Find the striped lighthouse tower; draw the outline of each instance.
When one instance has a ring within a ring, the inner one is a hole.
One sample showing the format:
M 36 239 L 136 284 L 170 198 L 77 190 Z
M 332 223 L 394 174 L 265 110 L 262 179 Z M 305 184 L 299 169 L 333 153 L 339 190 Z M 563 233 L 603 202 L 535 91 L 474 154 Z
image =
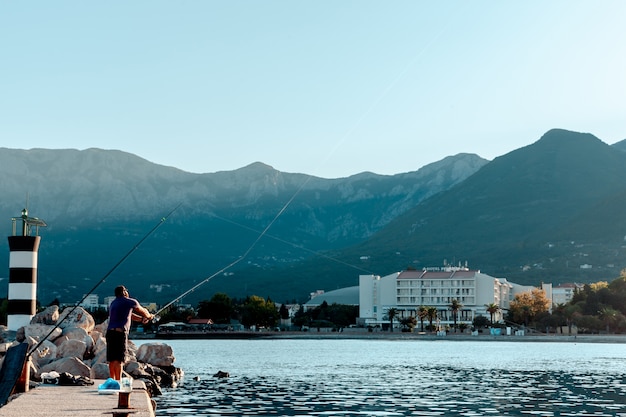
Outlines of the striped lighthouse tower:
M 13 226 L 13 235 L 8 237 L 10 253 L 9 260 L 9 281 L 7 315 L 7 324 L 8 330 L 16 331 L 21 327 L 29 324 L 36 311 L 37 269 L 40 236 L 38 236 L 39 227 L 46 227 L 45 221 L 35 218 L 28 217 L 28 210 L 24 209 L 20 218 L 12 218 Z M 16 224 L 20 219 L 22 223 L 21 235 L 18 235 Z

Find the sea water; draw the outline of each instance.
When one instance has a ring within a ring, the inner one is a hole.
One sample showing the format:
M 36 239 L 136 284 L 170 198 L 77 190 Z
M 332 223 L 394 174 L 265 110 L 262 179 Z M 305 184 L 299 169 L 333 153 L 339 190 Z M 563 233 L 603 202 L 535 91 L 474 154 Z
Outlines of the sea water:
M 158 416 L 497 416 L 626 416 L 626 345 L 611 343 L 469 341 L 429 340 L 263 339 L 247 340 L 176 340 L 163 342 L 172 346 L 176 358 L 175 365 L 186 373 L 178 388 L 164 390 L 163 396 L 156 397 Z M 221 379 L 212 376 L 219 370 L 230 373 L 230 377 Z

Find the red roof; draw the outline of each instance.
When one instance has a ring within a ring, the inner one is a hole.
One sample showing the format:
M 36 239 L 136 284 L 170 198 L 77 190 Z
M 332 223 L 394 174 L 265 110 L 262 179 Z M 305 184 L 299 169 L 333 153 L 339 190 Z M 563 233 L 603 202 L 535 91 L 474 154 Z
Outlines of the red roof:
M 207 325 L 209 324 L 213 324 L 213 322 L 211 319 L 193 318 L 191 319 L 189 319 L 187 324 L 203 324 Z
M 463 270 L 441 271 L 434 271 L 412 270 L 406 270 L 399 273 L 397 280 L 404 279 L 443 279 L 466 278 L 470 278 L 475 276 L 479 271 L 473 270 Z

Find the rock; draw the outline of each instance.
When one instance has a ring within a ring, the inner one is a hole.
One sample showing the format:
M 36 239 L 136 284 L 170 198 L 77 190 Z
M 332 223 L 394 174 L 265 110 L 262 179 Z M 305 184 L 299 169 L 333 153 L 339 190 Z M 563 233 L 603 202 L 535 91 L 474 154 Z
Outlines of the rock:
M 130 362 L 126 362 L 124 366 L 124 370 L 128 373 L 132 375 L 135 374 L 143 374 L 150 375 L 145 372 L 145 365 L 142 364 L 136 361 L 128 361 Z
M 101 334 L 97 332 L 92 332 L 91 335 L 92 339 L 93 339 L 95 344 L 93 349 L 94 353 L 97 357 L 101 352 L 106 351 L 106 341 L 105 337 Z
M 3 342 L 15 340 L 15 334 L 16 332 L 8 330 L 7 326 L 3 325 L 0 325 L 0 342 Z
M 58 326 L 64 329 L 70 327 L 79 327 L 84 329 L 88 332 L 91 332 L 95 326 L 95 322 L 92 316 L 86 310 L 81 307 L 69 307 L 64 309 L 60 315 L 58 322 L 62 323 Z
M 143 380 L 146 386 L 146 390 L 150 396 L 151 397 L 159 396 L 162 395 L 162 392 L 159 385 L 149 380 Z
M 85 343 L 85 352 L 83 358 L 87 357 L 91 358 L 95 355 L 94 350 L 94 340 L 92 337 L 85 329 L 77 327 L 68 327 L 63 330 L 62 335 L 68 338 L 68 339 L 81 341 Z
M 75 357 L 68 358 L 62 358 L 48 364 L 40 368 L 37 374 L 38 378 L 42 373 L 55 371 L 61 374 L 61 373 L 66 372 L 74 376 L 80 376 L 89 377 L 91 372 L 89 367 L 81 360 Z
M 48 340 L 45 340 L 33 353 L 31 356 L 32 360 L 40 367 L 45 365 L 57 359 L 57 355 L 58 349 L 56 345 Z
M 0 354 L 1 354 L 5 355 L 8 350 L 10 348 L 18 344 L 15 340 L 14 342 L 6 342 L 0 343 Z
M 147 363 L 159 367 L 172 366 L 175 360 L 171 346 L 158 342 L 154 342 L 152 343 L 146 343 L 141 345 L 137 351 L 136 357 L 139 362 Z
M 107 364 L 103 362 L 101 363 L 97 363 L 93 365 L 92 364 L 90 378 L 95 379 L 105 379 L 109 378 L 110 374 L 109 368 Z
M 69 339 L 61 344 L 58 348 L 57 356 L 60 358 L 76 357 L 82 360 L 84 357 L 87 350 L 86 343 L 81 340 Z
M 229 377 L 229 374 L 230 373 L 219 370 L 221 371 L 219 371 L 212 376 L 214 377 L 221 378 L 225 378 Z
M 103 323 L 96 325 L 92 331 L 92 333 L 94 332 L 98 332 L 103 335 L 105 334 L 108 327 L 108 319 L 106 319 Z
M 102 363 L 107 364 L 106 355 L 106 349 L 102 350 L 95 354 L 95 355 L 90 361 L 90 363 L 92 367 L 98 364 Z
M 59 318 L 59 308 L 56 304 L 48 307 L 43 311 L 37 314 L 31 319 L 30 324 L 36 324 L 55 325 Z
M 23 325 L 22 327 L 18 328 L 18 329 L 15 334 L 15 340 L 20 343 L 23 343 L 25 339 L 25 330 Z
M 137 360 L 137 353 L 138 349 L 134 342 L 130 340 L 128 340 L 127 347 L 127 362 L 129 361 L 133 361 Z
M 55 328 L 55 325 L 37 324 L 31 324 L 23 327 L 25 339 L 30 337 L 34 339 L 38 342 L 45 338 L 49 341 L 53 341 L 63 334 L 61 328 Z

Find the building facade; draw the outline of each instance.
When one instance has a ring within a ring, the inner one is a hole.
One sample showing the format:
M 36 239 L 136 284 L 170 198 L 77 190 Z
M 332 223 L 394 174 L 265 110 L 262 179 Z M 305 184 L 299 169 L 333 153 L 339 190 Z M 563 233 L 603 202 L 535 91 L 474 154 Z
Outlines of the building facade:
M 476 316 L 492 317 L 487 310 L 487 305 L 494 304 L 500 307 L 494 318 L 495 322 L 502 319 L 516 293 L 528 290 L 533 287 L 520 286 L 509 282 L 505 279 L 492 277 L 481 272 L 463 267 L 446 266 L 441 268 L 428 268 L 424 270 L 407 270 L 382 277 L 373 275 L 361 275 L 359 279 L 359 301 L 360 311 L 359 324 L 372 326 L 388 324 L 387 312 L 391 308 L 396 309 L 396 318 L 398 322 L 405 317 L 417 317 L 417 312 L 421 306 L 433 307 L 437 309 L 438 324 L 442 326 L 454 323 L 454 312 L 449 308 L 454 299 L 462 306 L 456 313 L 456 322 L 471 324 Z

